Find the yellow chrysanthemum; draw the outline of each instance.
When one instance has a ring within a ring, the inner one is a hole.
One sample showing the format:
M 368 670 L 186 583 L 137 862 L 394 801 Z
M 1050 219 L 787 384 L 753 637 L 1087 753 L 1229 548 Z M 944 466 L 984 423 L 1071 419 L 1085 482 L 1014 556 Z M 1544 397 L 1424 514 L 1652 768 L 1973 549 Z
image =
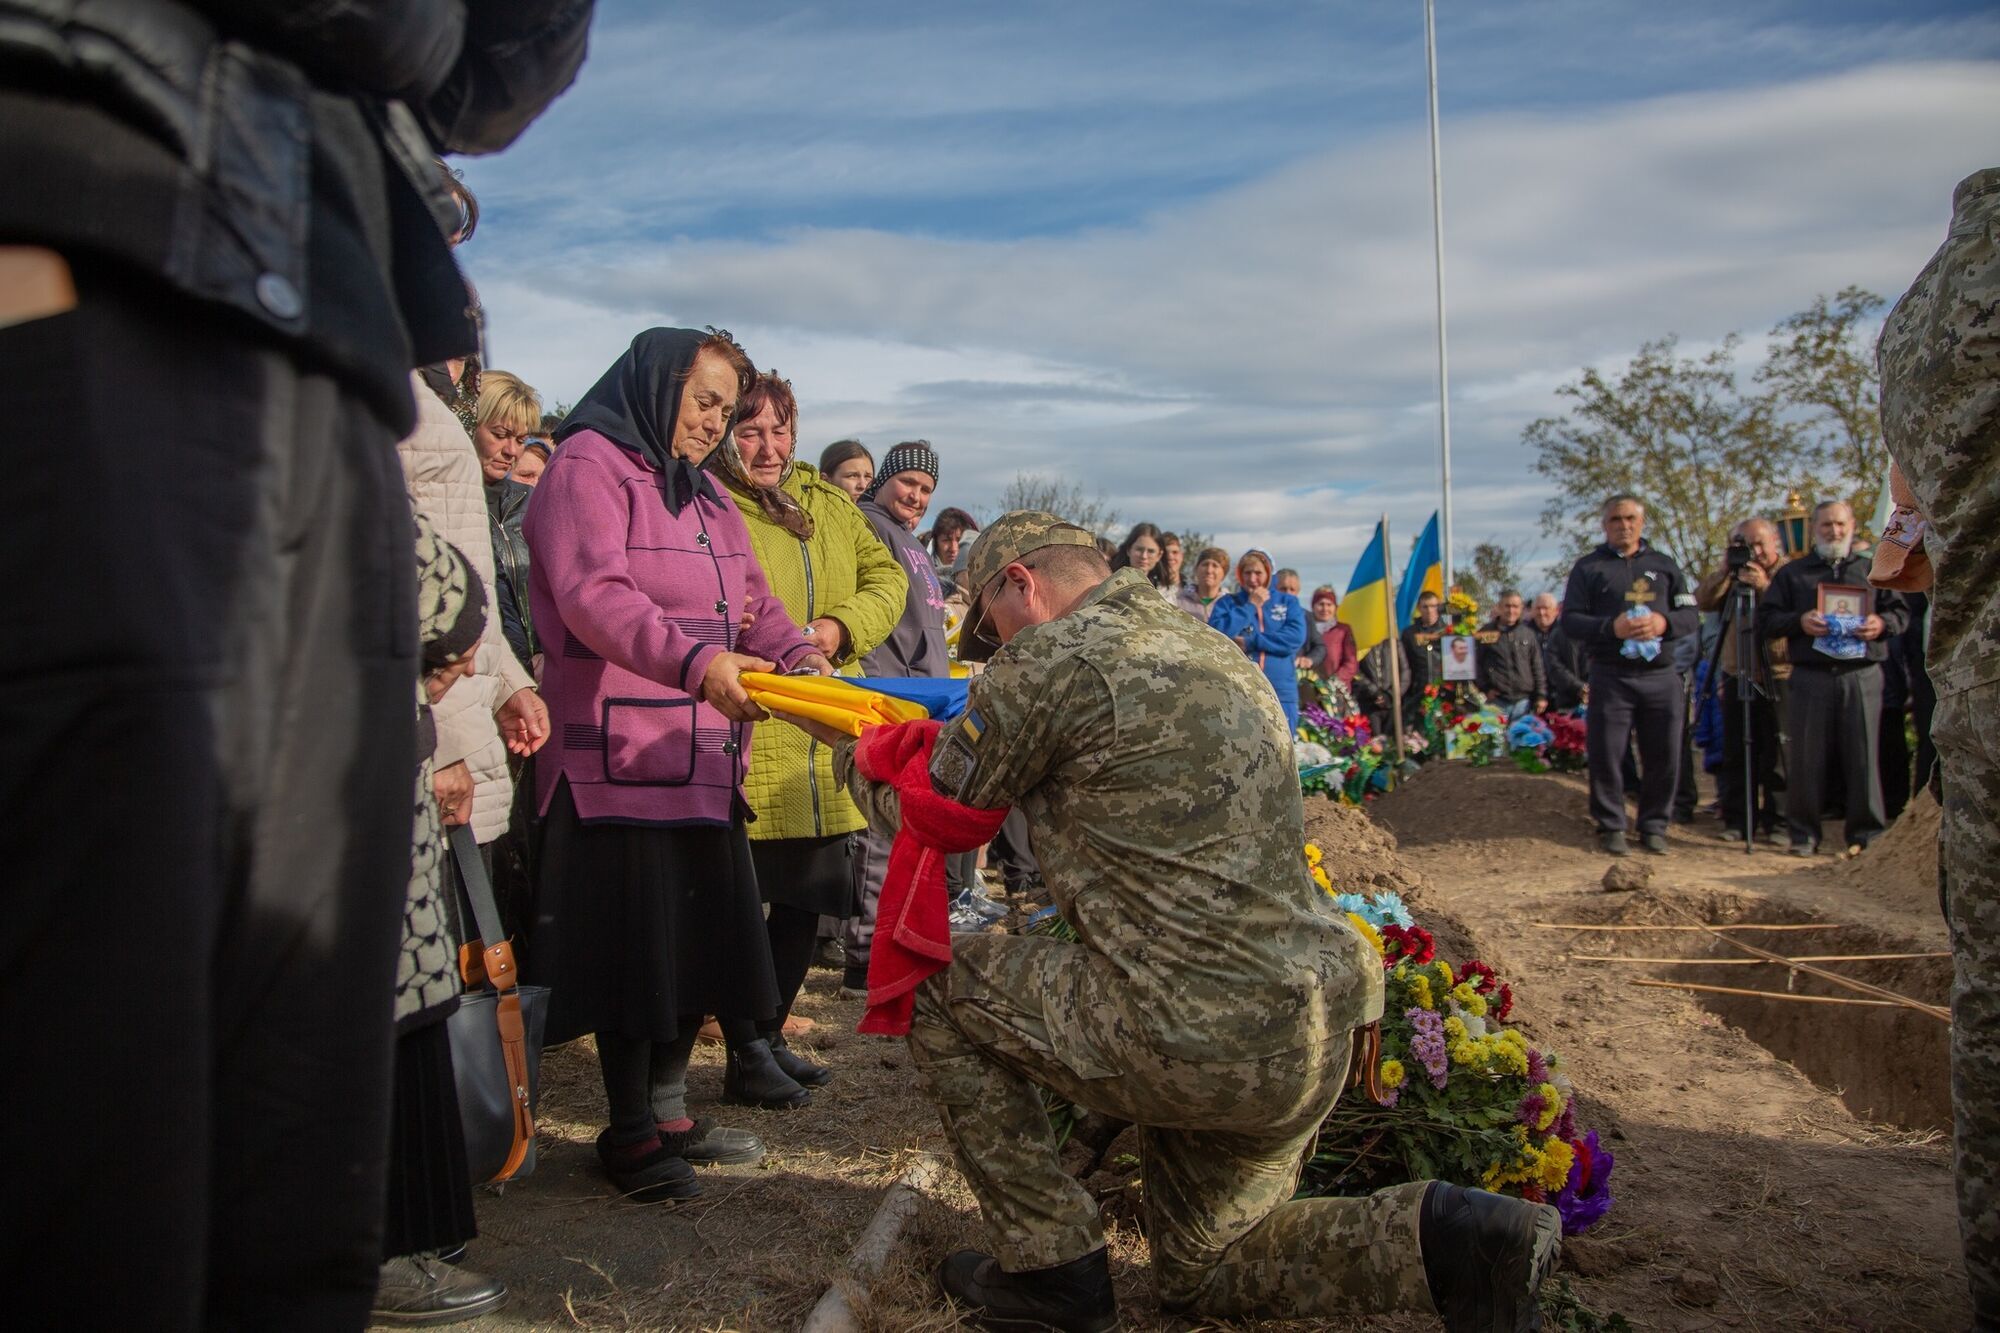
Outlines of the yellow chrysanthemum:
M 1417 1006 L 1427 1010 L 1436 1008 L 1429 977 L 1421 973 L 1416 973 L 1406 978 L 1411 998 Z
M 1444 986 L 1449 989 L 1456 984 L 1456 977 L 1450 964 L 1444 958 L 1440 957 L 1435 960 L 1435 965 L 1439 970 Z
M 1542 1147 L 1537 1177 L 1544 1189 L 1551 1192 L 1561 1190 L 1567 1183 L 1568 1177 L 1574 1162 L 1574 1151 L 1569 1143 L 1558 1138 L 1551 1138 Z
M 1385 945 L 1379 933 L 1374 926 L 1358 914 L 1350 912 L 1346 914 L 1348 920 L 1370 945 L 1379 957 L 1385 953 Z
M 1469 1038 L 1469 1031 L 1462 1019 L 1454 1015 L 1446 1018 L 1443 1025 L 1448 1042 L 1466 1042 Z
M 1487 1002 L 1474 988 L 1471 982 L 1459 982 L 1450 992 L 1451 998 L 1466 1012 L 1476 1017 L 1484 1017 L 1487 1012 Z
M 1396 1088 L 1404 1083 L 1406 1076 L 1405 1067 L 1400 1060 L 1391 1058 L 1382 1061 L 1379 1071 L 1380 1082 L 1384 1088 Z
M 1315 843 L 1307 842 L 1304 847 L 1305 856 L 1309 865 L 1316 867 L 1320 865 L 1323 859 L 1323 853 Z
M 1537 1121 L 1535 1128 L 1538 1132 L 1546 1133 L 1561 1115 L 1565 1104 L 1561 1093 L 1553 1084 L 1545 1082 L 1537 1086 L 1537 1090 L 1544 1102 L 1544 1108 Z

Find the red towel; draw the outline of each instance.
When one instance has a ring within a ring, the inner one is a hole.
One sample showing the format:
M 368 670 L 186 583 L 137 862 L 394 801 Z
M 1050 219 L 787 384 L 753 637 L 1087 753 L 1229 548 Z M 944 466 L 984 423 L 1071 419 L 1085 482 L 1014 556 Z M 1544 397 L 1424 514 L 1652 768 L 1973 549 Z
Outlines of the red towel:
M 915 989 L 924 979 L 950 965 L 951 952 L 944 856 L 978 848 L 996 836 L 1008 808 L 986 810 L 965 806 L 936 793 L 929 776 L 932 750 L 941 725 L 928 719 L 869 728 L 858 740 L 855 757 L 859 770 L 868 780 L 892 784 L 900 799 L 901 826 L 895 836 L 879 901 L 876 930 L 869 964 L 867 1009 L 856 1031 L 869 1034 L 904 1035 L 910 1031 Z

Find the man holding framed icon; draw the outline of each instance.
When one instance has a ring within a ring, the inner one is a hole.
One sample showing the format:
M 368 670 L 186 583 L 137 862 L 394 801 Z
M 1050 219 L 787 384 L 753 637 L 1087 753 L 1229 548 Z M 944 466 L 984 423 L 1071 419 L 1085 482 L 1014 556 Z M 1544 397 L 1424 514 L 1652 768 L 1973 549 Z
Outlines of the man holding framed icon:
M 1787 761 L 1787 818 L 1792 854 L 1810 857 L 1818 847 L 1825 808 L 1827 772 L 1837 768 L 1844 776 L 1845 846 L 1863 848 L 1884 830 L 1885 820 L 1877 761 L 1886 639 L 1907 627 L 1908 610 L 1900 594 L 1868 587 L 1868 555 L 1854 551 L 1854 518 L 1846 502 L 1824 501 L 1813 511 L 1814 550 L 1779 568 L 1758 610 L 1758 633 L 1767 640 L 1785 640 L 1792 673 L 1786 701 Z

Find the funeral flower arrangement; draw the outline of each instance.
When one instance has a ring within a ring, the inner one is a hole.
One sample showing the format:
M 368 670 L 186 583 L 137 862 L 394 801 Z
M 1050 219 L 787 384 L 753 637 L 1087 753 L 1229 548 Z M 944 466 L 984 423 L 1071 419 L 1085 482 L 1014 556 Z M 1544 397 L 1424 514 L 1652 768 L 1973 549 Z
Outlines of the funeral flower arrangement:
M 1301 787 L 1306 795 L 1323 794 L 1357 805 L 1371 792 L 1386 789 L 1393 759 L 1386 753 L 1383 740 L 1373 735 L 1369 720 L 1357 714 L 1342 716 L 1327 706 L 1331 701 L 1322 687 L 1318 698 L 1302 707 L 1295 747 L 1295 758 L 1299 768 Z
M 1579 1131 L 1569 1078 L 1556 1052 L 1533 1045 L 1518 1028 L 1506 1026 L 1516 1004 L 1512 987 L 1477 959 L 1455 967 L 1438 953 L 1433 936 L 1416 922 L 1398 894 L 1335 893 L 1318 847 L 1308 843 L 1305 854 L 1314 878 L 1379 954 L 1386 973 L 1378 1102 L 1354 1091 L 1346 1095 L 1324 1123 L 1301 1180 L 1301 1195 L 1359 1195 L 1393 1183 L 1431 1177 L 1556 1205 L 1568 1234 L 1580 1232 L 1600 1221 L 1611 1206 L 1612 1153 L 1602 1147 L 1595 1131 Z

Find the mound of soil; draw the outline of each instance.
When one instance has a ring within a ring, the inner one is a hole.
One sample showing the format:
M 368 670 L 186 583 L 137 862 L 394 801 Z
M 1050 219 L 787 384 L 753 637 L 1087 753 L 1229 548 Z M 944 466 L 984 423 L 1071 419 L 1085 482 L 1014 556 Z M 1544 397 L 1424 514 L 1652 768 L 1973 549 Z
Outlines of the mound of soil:
M 1399 853 L 1397 836 L 1362 809 L 1324 797 L 1306 800 L 1306 838 L 1320 847 L 1334 891 L 1367 894 L 1390 890 L 1402 895 L 1448 957 L 1463 959 L 1476 956 L 1469 934 L 1455 916 L 1432 894 L 1425 878 Z
M 1889 829 L 1860 855 L 1840 862 L 1830 872 L 1836 879 L 1852 884 L 1865 884 L 1868 890 L 1889 902 L 1924 911 L 1935 910 L 1938 902 L 1938 841 L 1942 810 L 1927 788 L 1919 792 Z
M 1430 765 L 1372 805 L 1373 815 L 1395 829 L 1402 845 L 1412 848 L 1477 843 L 1485 855 L 1508 854 L 1519 849 L 1519 844 L 1588 847 L 1592 844 L 1585 783 L 1578 775 L 1526 774 L 1508 762 L 1480 768 L 1462 762 Z

